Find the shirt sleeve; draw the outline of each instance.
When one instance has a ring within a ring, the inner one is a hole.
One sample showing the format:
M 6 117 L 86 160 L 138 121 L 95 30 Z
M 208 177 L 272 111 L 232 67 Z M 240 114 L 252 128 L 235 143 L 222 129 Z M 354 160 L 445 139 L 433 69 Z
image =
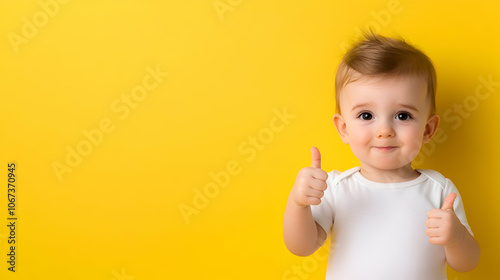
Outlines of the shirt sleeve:
M 329 238 L 334 221 L 335 211 L 334 193 L 335 189 L 334 182 L 334 178 L 340 174 L 340 172 L 335 170 L 328 173 L 327 184 L 327 188 L 324 193 L 324 195 L 321 199 L 321 203 L 318 205 L 312 205 L 311 209 L 314 220 L 324 229 Z
M 447 194 L 453 193 L 453 192 L 457 194 L 457 196 L 454 202 L 454 211 L 457 216 L 463 225 L 465 226 L 472 236 L 474 236 L 474 235 L 469 225 L 467 220 L 463 203 L 461 196 L 458 190 L 451 180 L 447 179 L 446 178 L 446 182 L 445 187 L 443 191 L 443 195 L 441 199 L 441 206 L 442 204 L 443 206 L 445 198 L 449 195 Z

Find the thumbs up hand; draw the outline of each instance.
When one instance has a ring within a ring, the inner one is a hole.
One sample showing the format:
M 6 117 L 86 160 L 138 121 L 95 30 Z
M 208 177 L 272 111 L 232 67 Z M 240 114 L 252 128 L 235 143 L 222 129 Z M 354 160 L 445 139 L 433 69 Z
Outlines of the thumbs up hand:
M 457 196 L 455 193 L 450 193 L 446 198 L 441 209 L 438 208 L 430 210 L 427 214 L 428 218 L 426 222 L 427 229 L 425 233 L 429 238 L 430 243 L 437 245 L 448 246 L 453 246 L 459 244 L 464 238 L 467 230 L 460 221 L 454 212 L 453 208 L 453 204 Z
M 326 181 L 328 177 L 327 173 L 321 169 L 321 156 L 319 150 L 315 147 L 311 147 L 311 154 L 312 158 L 311 167 L 302 168 L 297 175 L 296 180 L 291 192 L 291 198 L 296 204 L 300 206 L 319 205 L 327 187 Z

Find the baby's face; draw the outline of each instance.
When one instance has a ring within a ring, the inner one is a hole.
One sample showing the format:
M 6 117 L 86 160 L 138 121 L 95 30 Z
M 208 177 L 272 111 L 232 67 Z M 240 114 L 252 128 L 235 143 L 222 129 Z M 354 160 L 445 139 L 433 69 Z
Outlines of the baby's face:
M 370 168 L 374 170 L 394 170 L 411 168 L 411 162 L 418 154 L 423 142 L 429 141 L 435 131 L 434 127 L 429 127 L 428 121 L 437 117 L 436 128 L 439 120 L 437 116 L 430 117 L 430 101 L 427 96 L 427 84 L 420 79 L 408 76 L 391 79 L 372 79 L 364 78 L 348 84 L 341 92 L 340 101 L 341 116 L 337 115 L 337 120 L 333 120 L 344 142 L 349 144 L 355 156 L 360 160 L 362 168 Z

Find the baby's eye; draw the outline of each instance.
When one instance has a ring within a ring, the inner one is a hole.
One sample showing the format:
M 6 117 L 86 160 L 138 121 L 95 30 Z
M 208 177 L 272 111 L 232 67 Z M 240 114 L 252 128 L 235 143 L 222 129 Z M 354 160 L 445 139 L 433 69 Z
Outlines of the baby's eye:
M 362 113 L 357 117 L 363 120 L 369 120 L 373 119 L 373 118 L 372 114 L 367 112 L 364 112 Z
M 408 120 L 412 118 L 410 114 L 409 113 L 401 112 L 403 113 L 398 113 L 396 117 L 396 119 L 406 121 L 404 120 Z

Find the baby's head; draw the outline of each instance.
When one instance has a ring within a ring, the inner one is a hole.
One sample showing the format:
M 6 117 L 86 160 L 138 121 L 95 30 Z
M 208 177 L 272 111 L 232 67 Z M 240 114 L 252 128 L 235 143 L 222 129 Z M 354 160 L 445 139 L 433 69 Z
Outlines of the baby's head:
M 337 111 L 333 119 L 336 128 L 344 143 L 349 144 L 354 154 L 361 162 L 361 172 L 377 180 L 383 180 L 375 175 L 392 173 L 414 175 L 415 171 L 411 167 L 411 163 L 418 154 L 423 143 L 428 143 L 436 131 L 439 123 L 439 118 L 435 113 L 435 99 L 436 75 L 435 70 L 429 58 L 420 51 L 403 41 L 371 34 L 366 36 L 365 40 L 357 44 L 346 54 L 339 67 L 336 79 Z
M 430 60 L 424 53 L 402 40 L 395 39 L 369 33 L 365 35 L 365 39 L 354 45 L 345 55 L 338 68 L 335 82 L 336 98 L 336 108 L 338 113 L 341 113 L 341 100 L 342 90 L 350 83 L 363 79 L 376 79 L 395 78 L 409 76 L 419 78 L 421 82 L 427 85 L 427 96 L 430 102 L 430 113 L 432 116 L 435 112 L 436 73 L 433 65 Z

